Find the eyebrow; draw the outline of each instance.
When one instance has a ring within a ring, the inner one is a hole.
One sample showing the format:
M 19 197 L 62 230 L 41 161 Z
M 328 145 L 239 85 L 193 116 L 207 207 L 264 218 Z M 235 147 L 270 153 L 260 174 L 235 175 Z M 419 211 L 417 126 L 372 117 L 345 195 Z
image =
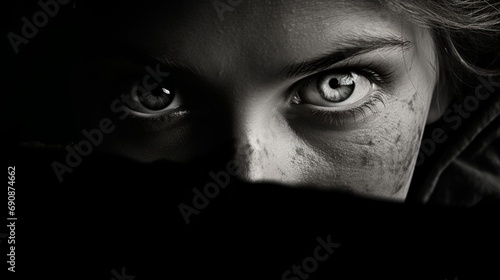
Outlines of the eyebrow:
M 289 65 L 282 70 L 280 74 L 281 79 L 285 80 L 313 74 L 329 69 L 332 65 L 353 57 L 381 49 L 399 49 L 403 51 L 411 48 L 412 43 L 400 37 L 381 37 L 366 36 L 350 39 L 338 45 L 334 51 L 306 61 Z
M 412 43 L 404 38 L 395 36 L 383 37 L 378 37 L 371 35 L 356 35 L 355 37 L 341 40 L 333 51 L 331 52 L 309 60 L 293 64 L 287 66 L 280 72 L 279 77 L 282 80 L 286 80 L 309 75 L 328 70 L 332 65 L 356 56 L 382 49 L 394 49 L 402 51 L 406 50 L 412 47 Z M 196 79 L 203 80 L 203 76 L 200 70 L 196 67 L 192 67 L 177 62 L 171 61 L 164 56 L 149 56 L 135 49 L 123 48 L 119 53 L 135 61 L 141 61 L 148 64 L 159 63 L 168 71 L 181 76 L 190 77 Z
M 155 56 L 151 58 L 158 63 L 167 70 L 181 76 L 194 78 L 195 79 L 202 80 L 203 76 L 201 72 L 196 66 L 194 67 L 180 63 L 168 60 L 166 57 L 162 56 Z
M 100 54 L 106 57 L 115 57 L 124 59 L 138 63 L 145 67 L 148 66 L 153 68 L 159 63 L 164 70 L 181 76 L 192 77 L 200 79 L 203 78 L 198 68 L 189 66 L 184 64 L 168 60 L 166 57 L 162 56 L 151 55 L 146 52 L 136 48 L 130 46 L 125 45 L 117 46 L 108 50 L 100 50 Z

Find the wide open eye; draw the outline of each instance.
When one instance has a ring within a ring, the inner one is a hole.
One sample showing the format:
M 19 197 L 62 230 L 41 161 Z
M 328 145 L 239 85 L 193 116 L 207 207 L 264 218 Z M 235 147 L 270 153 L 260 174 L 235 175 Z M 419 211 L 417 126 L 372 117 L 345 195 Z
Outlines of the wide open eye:
M 132 114 L 145 117 L 153 117 L 165 114 L 183 105 L 183 99 L 179 89 L 181 88 L 174 82 L 170 80 L 164 80 L 162 83 L 152 86 L 147 89 L 146 87 L 136 84 L 131 87 L 129 95 L 132 102 L 127 105 Z
M 365 77 L 352 72 L 340 73 L 331 73 L 321 74 L 311 78 L 301 87 L 299 89 L 292 102 L 296 104 L 308 104 L 323 107 L 340 107 L 353 104 L 362 99 L 370 93 L 372 89 L 372 83 Z

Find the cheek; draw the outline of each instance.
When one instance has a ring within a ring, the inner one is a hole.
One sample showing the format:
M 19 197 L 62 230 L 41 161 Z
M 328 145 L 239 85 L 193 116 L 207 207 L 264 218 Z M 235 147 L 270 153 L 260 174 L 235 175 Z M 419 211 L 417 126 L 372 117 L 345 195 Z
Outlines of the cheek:
M 310 150 L 315 152 L 309 152 L 309 158 L 315 157 L 314 170 L 309 170 L 309 179 L 314 178 L 317 184 L 326 188 L 333 188 L 375 197 L 402 197 L 406 194 L 408 182 L 411 178 L 428 109 L 428 101 L 422 99 L 415 91 L 407 90 L 406 98 L 395 98 L 386 104 L 382 112 L 377 113 L 377 117 L 363 124 L 362 128 L 349 131 L 333 131 L 318 133 L 311 133 L 315 138 L 308 141 Z
M 422 102 L 419 95 L 415 92 L 411 93 L 412 98 L 407 100 L 399 100 L 391 104 L 390 112 L 384 115 L 382 119 L 375 124 L 367 137 L 372 146 L 360 146 L 356 155 L 360 174 L 364 174 L 367 180 L 365 185 L 369 192 L 388 197 L 400 197 L 405 195 L 411 177 L 418 152 L 419 145 L 425 122 L 428 109 L 427 102 Z M 374 183 L 368 188 L 370 182 Z
M 404 74 L 398 78 L 400 86 L 394 89 L 392 93 L 387 95 L 387 99 L 384 106 L 380 108 L 373 118 L 362 123 L 356 129 L 343 131 L 332 131 L 307 134 L 310 149 L 314 151 L 318 167 L 312 171 L 319 185 L 331 188 L 341 189 L 369 196 L 402 199 L 406 196 L 418 153 L 421 139 L 427 117 L 435 83 L 435 71 L 433 65 L 434 58 L 432 50 L 421 47 L 425 50 L 409 54 L 404 57 L 406 63 L 396 72 Z M 328 170 L 334 170 L 334 176 L 323 176 L 332 173 Z M 433 44 L 427 44 L 429 49 Z

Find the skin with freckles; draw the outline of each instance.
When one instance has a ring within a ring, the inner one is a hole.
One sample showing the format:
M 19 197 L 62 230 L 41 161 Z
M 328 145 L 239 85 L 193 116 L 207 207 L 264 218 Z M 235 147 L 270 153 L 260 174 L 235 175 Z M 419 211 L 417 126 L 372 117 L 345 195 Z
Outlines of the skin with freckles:
M 88 42 L 89 59 L 83 59 L 75 74 L 74 82 L 81 85 L 77 90 L 79 113 L 83 118 L 98 118 L 117 96 L 108 93 L 117 89 L 129 94 L 134 83 L 142 77 L 145 64 L 122 53 L 139 53 L 151 59 L 152 68 L 161 61 L 170 74 L 168 83 L 160 85 L 175 94 L 174 102 L 165 101 L 165 110 L 158 114 L 148 110 L 155 118 L 138 114 L 126 105 L 129 115 L 119 123 L 117 131 L 109 135 L 102 149 L 145 162 L 160 160 L 187 161 L 208 151 L 231 138 L 236 148 L 234 159 L 240 167 L 240 177 L 251 182 L 267 181 L 347 191 L 366 196 L 388 199 L 402 200 L 406 197 L 423 131 L 427 122 L 436 81 L 437 61 L 430 31 L 416 26 L 371 1 L 314 1 L 271 0 L 267 1 L 246 1 L 223 13 L 223 21 L 211 1 L 184 1 L 180 4 L 159 3 L 133 11 L 123 10 L 113 20 L 100 25 L 99 33 L 104 35 L 95 43 Z M 348 98 L 340 101 L 329 101 L 320 93 L 322 86 L 335 98 L 339 98 L 340 89 Z M 321 67 L 307 63 L 337 52 L 335 61 L 321 63 Z M 109 49 L 113 56 L 107 56 L 103 48 Z M 93 69 L 91 78 L 88 69 Z

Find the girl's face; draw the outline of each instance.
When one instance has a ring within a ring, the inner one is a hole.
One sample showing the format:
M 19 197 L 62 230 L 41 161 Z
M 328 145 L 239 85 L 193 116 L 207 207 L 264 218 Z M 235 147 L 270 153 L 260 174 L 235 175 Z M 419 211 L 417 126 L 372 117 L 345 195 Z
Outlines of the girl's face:
M 185 1 L 181 4 L 160 3 L 150 6 L 123 10 L 99 28 L 99 34 L 90 32 L 96 38 L 88 42 L 87 50 L 92 59 L 83 59 L 75 79 L 79 86 L 78 99 L 82 111 L 102 118 L 111 112 L 120 116 L 115 123 L 118 129 L 106 136 L 103 149 L 145 162 L 157 160 L 187 161 L 231 140 L 236 149 L 233 160 L 239 165 L 241 178 L 252 182 L 267 181 L 343 190 L 374 197 L 404 199 L 410 182 L 423 130 L 426 123 L 437 75 L 435 48 L 429 31 L 415 26 L 368 0 L 330 1 L 325 0 L 211 1 Z M 101 55 L 109 50 L 113 55 Z

